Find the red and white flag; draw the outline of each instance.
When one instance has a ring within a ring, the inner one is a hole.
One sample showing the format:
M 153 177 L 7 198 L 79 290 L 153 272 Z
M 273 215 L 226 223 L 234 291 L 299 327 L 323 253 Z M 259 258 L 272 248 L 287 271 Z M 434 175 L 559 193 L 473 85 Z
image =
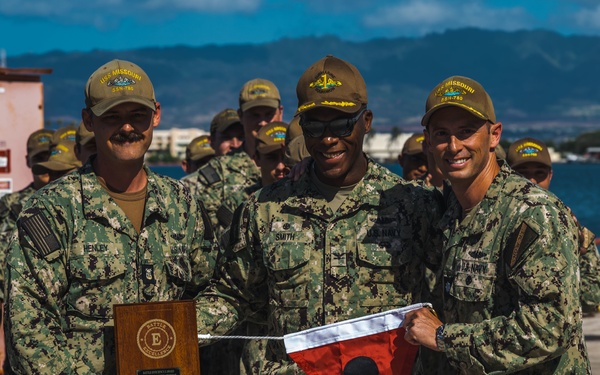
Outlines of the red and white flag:
M 287 353 L 301 369 L 309 375 L 353 374 L 370 375 L 393 375 L 410 374 L 419 347 L 408 343 L 404 339 L 405 330 L 401 327 L 407 312 L 424 307 L 431 307 L 431 304 L 415 304 L 406 307 L 326 325 L 290 334 L 283 336 Z

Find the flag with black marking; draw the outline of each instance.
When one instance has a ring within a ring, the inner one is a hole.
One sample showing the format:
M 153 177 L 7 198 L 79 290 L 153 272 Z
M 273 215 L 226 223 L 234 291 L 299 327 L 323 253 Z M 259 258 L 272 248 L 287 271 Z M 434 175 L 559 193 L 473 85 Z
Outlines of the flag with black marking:
M 39 209 L 35 208 L 34 209 L 28 210 L 27 213 L 34 213 L 31 216 L 24 218 L 19 221 L 19 226 L 24 229 L 31 239 L 38 253 L 42 257 L 44 257 L 59 249 L 60 245 L 53 231 L 47 218 L 43 215 Z

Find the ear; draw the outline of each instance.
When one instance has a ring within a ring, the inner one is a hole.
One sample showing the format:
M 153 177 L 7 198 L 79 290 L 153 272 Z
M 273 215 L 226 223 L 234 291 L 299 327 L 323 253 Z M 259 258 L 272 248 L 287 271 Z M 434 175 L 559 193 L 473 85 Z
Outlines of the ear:
M 28 155 L 25 155 L 26 163 L 27 167 L 31 169 L 32 167 L 32 166 L 29 159 Z
M 398 159 L 398 163 L 404 168 L 403 161 L 404 160 L 403 155 L 404 154 L 400 153 L 397 158 Z
M 152 125 L 153 127 L 157 127 L 159 125 L 161 117 L 161 107 L 159 102 L 156 102 L 156 109 L 153 116 L 153 120 Z
M 363 115 L 365 127 L 365 134 L 370 132 L 372 125 L 373 118 L 373 114 L 371 110 L 367 110 Z
M 93 132 L 92 125 L 92 117 L 91 110 L 89 109 L 85 108 L 81 110 L 82 120 L 86 129 L 91 132 Z
M 493 124 L 490 126 L 491 144 L 491 149 L 494 149 L 500 142 L 501 135 L 502 131 L 502 126 L 501 122 L 496 122 L 498 123 Z

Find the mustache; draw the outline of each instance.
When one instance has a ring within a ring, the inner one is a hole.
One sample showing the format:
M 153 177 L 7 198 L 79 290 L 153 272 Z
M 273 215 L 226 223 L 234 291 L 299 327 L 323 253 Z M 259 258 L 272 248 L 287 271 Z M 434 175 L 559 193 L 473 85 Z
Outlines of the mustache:
M 139 133 L 133 132 L 120 132 L 110 137 L 111 141 L 119 143 L 130 142 L 135 142 L 140 141 L 145 139 L 144 135 Z

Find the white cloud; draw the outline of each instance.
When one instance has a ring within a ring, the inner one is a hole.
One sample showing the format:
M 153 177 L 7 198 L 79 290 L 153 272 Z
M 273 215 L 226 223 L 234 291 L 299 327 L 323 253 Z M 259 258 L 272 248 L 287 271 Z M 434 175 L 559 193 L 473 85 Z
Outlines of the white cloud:
M 97 23 L 99 18 L 118 20 L 125 18 L 146 17 L 150 15 L 159 16 L 166 14 L 174 14 L 186 11 L 213 13 L 221 13 L 252 12 L 259 8 L 263 0 L 88 0 L 84 1 L 58 0 L 49 1 L 45 0 L 1 0 L 0 5 L 0 15 L 31 17 L 53 17 L 59 21 L 66 22 L 92 20 Z
M 582 9 L 575 13 L 572 17 L 576 27 L 583 30 L 587 30 L 591 29 L 594 31 L 600 30 L 600 5 L 595 4 L 595 7 L 588 8 Z
M 400 31 L 405 34 L 416 35 L 434 31 L 442 31 L 446 29 L 453 29 L 463 27 L 478 27 L 490 29 L 511 30 L 531 27 L 531 16 L 521 7 L 509 7 L 503 8 L 486 6 L 484 2 L 473 0 L 469 1 L 411 0 L 400 4 L 385 6 L 378 9 L 373 13 L 365 16 L 362 20 L 367 28 L 385 28 Z

